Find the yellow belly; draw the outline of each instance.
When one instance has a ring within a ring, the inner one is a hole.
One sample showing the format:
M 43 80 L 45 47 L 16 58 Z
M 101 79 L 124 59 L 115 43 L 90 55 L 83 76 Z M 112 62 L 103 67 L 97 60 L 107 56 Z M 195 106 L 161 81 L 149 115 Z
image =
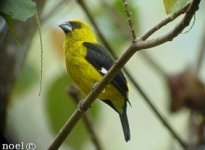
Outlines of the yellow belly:
M 69 74 L 73 80 L 84 94 L 87 95 L 92 89 L 94 85 L 95 84 L 102 79 L 102 75 L 90 64 L 83 58 L 71 57 L 73 58 L 70 58 L 66 59 L 66 64 L 67 70 Z M 122 109 L 124 105 L 124 99 L 125 99 L 121 94 L 112 84 L 108 84 L 106 87 L 98 97 L 99 99 L 104 100 L 108 100 L 112 101 L 113 105 L 117 108 L 122 108 L 118 111 L 122 111 L 121 109 Z

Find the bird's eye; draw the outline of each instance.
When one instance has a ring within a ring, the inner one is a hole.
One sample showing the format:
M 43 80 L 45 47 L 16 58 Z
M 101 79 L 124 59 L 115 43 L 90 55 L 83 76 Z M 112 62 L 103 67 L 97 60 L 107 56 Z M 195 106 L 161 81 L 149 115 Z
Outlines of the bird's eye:
M 79 22 L 71 21 L 73 22 L 69 22 L 72 26 L 72 28 L 73 30 L 81 28 L 81 24 Z

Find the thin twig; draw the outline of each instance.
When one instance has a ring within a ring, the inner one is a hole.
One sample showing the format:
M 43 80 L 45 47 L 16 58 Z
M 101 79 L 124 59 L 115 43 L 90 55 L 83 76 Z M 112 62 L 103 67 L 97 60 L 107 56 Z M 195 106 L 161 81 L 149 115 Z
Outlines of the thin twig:
M 90 135 L 94 145 L 95 145 L 96 149 L 97 150 L 103 150 L 103 148 L 99 139 L 99 138 L 96 133 L 97 133 L 94 128 L 93 125 L 93 124 L 89 115 L 85 113 L 83 117 L 83 120 Z M 74 86 L 70 86 L 68 89 L 68 93 L 71 97 L 72 95 L 72 97 L 76 104 L 79 104 L 80 100 L 81 100 L 80 95 L 80 91 Z
M 166 18 L 158 23 L 157 25 L 152 28 L 142 36 L 141 37 L 142 40 L 146 40 L 147 39 L 153 34 L 161 28 L 169 23 L 174 20 L 181 15 L 185 13 L 190 5 L 190 3 L 188 3 L 185 5 L 180 9 L 176 12 Z
M 171 41 L 184 30 L 184 28 L 188 26 L 195 13 L 198 9 L 199 6 L 197 5 L 199 4 L 201 0 L 193 0 L 190 6 L 182 20 L 175 26 L 175 28 L 163 35 L 153 39 L 145 41 L 143 41 L 145 36 L 149 31 L 142 36 L 137 39 L 136 40 L 135 44 L 134 49 L 138 51 L 139 50 L 145 49 L 157 46 L 169 41 Z
M 200 47 L 198 56 L 196 66 L 196 74 L 199 75 L 199 73 L 202 67 L 201 68 L 203 60 L 205 56 L 205 32 L 204 32 L 202 41 L 201 42 L 201 46 Z
M 163 36 L 162 36 L 158 38 L 146 41 L 141 41 L 141 39 L 136 39 L 135 43 L 132 43 L 122 56 L 117 60 L 109 70 L 107 74 L 97 83 L 94 85 L 93 89 L 81 103 L 81 108 L 83 109 L 76 109 L 74 112 L 65 124 L 49 147 L 49 150 L 57 150 L 66 138 L 69 135 L 76 124 L 88 109 L 102 91 L 107 84 L 111 82 L 111 81 L 117 74 L 120 70 L 136 52 L 141 50 L 143 49 L 150 48 L 157 45 L 162 44 L 168 41 L 173 39 L 182 32 L 183 29 L 189 25 L 190 21 L 195 13 L 198 9 L 200 1 L 201 0 L 194 0 L 189 8 L 189 9 L 182 20 L 174 29 Z M 178 141 L 182 147 L 186 150 L 187 146 L 183 141 Z
M 122 0 L 123 6 L 124 4 L 124 9 L 125 13 L 127 16 L 127 18 L 130 30 L 132 35 L 133 41 L 136 39 L 136 33 L 135 35 L 134 25 L 132 17 L 132 14 L 128 6 L 128 2 L 126 0 Z
M 174 20 L 181 15 L 184 14 L 190 5 L 190 1 L 189 3 L 185 4 L 183 7 L 173 14 L 169 16 L 163 20 L 154 27 L 148 31 L 145 35 L 141 37 L 142 40 L 146 40 L 148 38 L 158 30 L 169 23 L 170 22 Z M 141 53 L 146 60 L 156 69 L 158 73 L 160 73 L 161 76 L 166 77 L 167 77 L 167 74 L 164 69 L 161 69 L 163 68 L 158 65 L 160 64 L 158 64 L 144 51 L 142 52 Z M 108 49 L 115 57 L 116 58 L 117 58 L 112 49 Z M 129 10 L 126 10 L 125 8 L 126 14 L 129 14 Z M 108 7 L 110 7 L 106 4 L 103 0 L 103 4 L 107 6 Z M 132 76 L 128 73 L 130 72 L 126 71 L 129 75 L 132 79 Z M 97 33 L 101 31 L 98 31 L 98 29 L 96 29 Z M 125 0 L 122 1 L 125 3 L 126 3 Z M 132 20 L 131 20 L 131 22 L 134 22 Z M 94 20 L 93 17 L 92 20 Z M 104 36 L 103 39 L 105 39 Z M 104 44 L 103 40 L 102 41 Z M 126 7 L 125 5 L 124 7 Z M 134 23 L 132 23 L 130 23 L 132 24 Z M 130 28 L 132 28 L 131 26 Z M 124 68 L 123 70 L 125 70 Z M 118 23 L 119 25 L 119 22 Z

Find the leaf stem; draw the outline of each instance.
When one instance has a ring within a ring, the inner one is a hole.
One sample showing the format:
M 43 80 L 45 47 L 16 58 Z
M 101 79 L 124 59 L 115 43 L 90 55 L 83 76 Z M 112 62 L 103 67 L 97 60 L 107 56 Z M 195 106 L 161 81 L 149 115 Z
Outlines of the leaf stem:
M 39 94 L 40 97 L 42 89 L 43 73 L 43 44 L 42 35 L 40 23 L 38 15 L 38 14 L 36 11 L 35 17 L 38 31 L 39 35 L 40 43 L 40 81 Z

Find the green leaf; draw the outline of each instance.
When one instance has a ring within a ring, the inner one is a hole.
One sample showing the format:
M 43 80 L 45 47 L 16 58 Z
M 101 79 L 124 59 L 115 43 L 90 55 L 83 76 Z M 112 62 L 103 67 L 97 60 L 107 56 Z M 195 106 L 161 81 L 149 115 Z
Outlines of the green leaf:
M 184 6 L 187 2 L 189 0 L 177 0 L 172 9 L 172 13 L 176 12 L 178 10 Z
M 164 6 L 166 14 L 174 13 L 175 12 L 181 8 L 188 0 L 163 0 L 164 4 Z
M 30 0 L 7 0 L 3 2 L 1 2 L 0 8 L 0 12 L 1 12 L 9 16 L 13 19 L 19 20 L 22 21 L 26 21 L 29 17 L 33 16 L 36 12 L 36 3 Z
M 172 12 L 172 9 L 177 0 L 163 0 L 165 10 L 166 14 L 168 14 Z
M 54 81 L 49 88 L 47 93 L 46 96 L 46 107 L 48 118 L 49 123 L 53 132 L 54 132 L 55 136 L 63 126 L 68 119 L 77 107 L 75 103 L 70 96 L 66 94 L 66 89 L 72 82 L 69 78 L 67 74 L 62 74 L 56 79 Z M 67 144 L 75 149 L 83 149 L 84 144 L 89 140 L 90 140 L 89 134 L 87 134 L 87 130 L 84 125 L 84 124 L 81 120 L 75 127 L 72 132 L 69 138 L 66 139 L 66 144 Z M 91 111 L 91 115 L 96 117 L 99 111 L 100 110 L 95 108 L 97 107 L 92 107 Z

